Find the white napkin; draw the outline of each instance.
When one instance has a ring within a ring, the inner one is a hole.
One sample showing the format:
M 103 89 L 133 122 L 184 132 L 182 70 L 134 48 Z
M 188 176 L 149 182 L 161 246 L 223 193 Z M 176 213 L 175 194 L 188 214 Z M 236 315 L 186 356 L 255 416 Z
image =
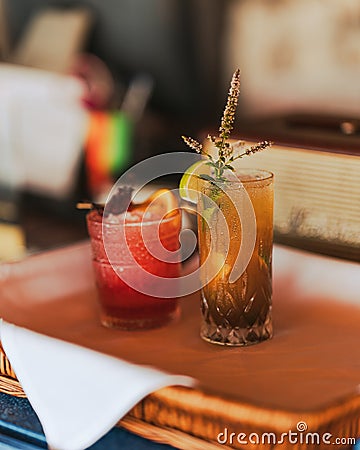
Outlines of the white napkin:
M 135 365 L 91 350 L 18 327 L 0 320 L 0 339 L 9 360 L 22 386 L 42 425 L 49 447 L 58 450 L 82 450 L 93 444 L 107 432 L 138 402 L 148 394 L 166 386 L 179 385 L 191 387 L 195 384 L 195 380 L 185 376 L 171 375 L 149 367 Z

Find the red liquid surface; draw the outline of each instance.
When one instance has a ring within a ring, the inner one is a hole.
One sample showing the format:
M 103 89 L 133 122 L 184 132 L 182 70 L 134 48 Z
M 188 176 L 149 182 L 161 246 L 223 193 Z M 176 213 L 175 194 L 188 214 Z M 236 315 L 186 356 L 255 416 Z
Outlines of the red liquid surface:
M 138 292 L 147 287 L 142 285 L 144 281 L 137 271 L 135 274 L 134 263 L 129 259 L 116 236 L 120 231 L 120 225 L 110 225 L 108 230 L 110 234 L 106 241 L 107 251 L 111 245 L 112 261 L 116 270 L 115 271 L 110 263 L 104 248 L 104 242 L 102 238 L 102 218 L 93 210 L 87 217 L 88 228 L 91 239 L 93 254 L 93 264 L 99 300 L 102 311 L 102 321 L 105 326 L 127 329 L 141 329 L 157 327 L 166 324 L 178 315 L 179 307 L 177 298 L 160 298 Z M 142 218 L 142 213 L 129 214 L 130 223 L 126 222 L 125 229 L 127 245 L 133 257 L 140 265 L 145 270 L 160 277 L 173 278 L 180 276 L 180 262 L 172 263 L 161 261 L 149 253 L 142 238 L 140 222 Z M 179 249 L 179 236 L 181 221 L 180 213 L 176 213 L 170 219 L 166 219 L 159 224 L 159 220 L 153 220 L 146 225 L 148 235 L 155 240 L 160 235 L 160 240 L 165 249 L 172 251 Z M 139 291 L 131 287 L 115 272 L 127 273 L 126 274 Z M 115 262 L 112 258 L 115 254 Z

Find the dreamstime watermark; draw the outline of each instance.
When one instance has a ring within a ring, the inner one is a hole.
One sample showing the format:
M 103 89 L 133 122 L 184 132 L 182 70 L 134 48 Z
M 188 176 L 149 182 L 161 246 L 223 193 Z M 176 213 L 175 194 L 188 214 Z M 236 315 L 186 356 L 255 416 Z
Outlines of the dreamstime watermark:
M 236 433 L 225 427 L 223 432 L 219 433 L 217 437 L 217 443 L 224 445 L 231 445 L 235 443 L 242 445 L 290 445 L 294 445 L 298 444 L 322 446 L 325 445 L 342 445 L 346 446 L 355 445 L 357 439 L 353 437 L 334 437 L 332 433 L 327 432 L 321 433 L 308 431 L 308 427 L 307 423 L 303 421 L 299 421 L 296 426 L 296 431 L 288 430 L 282 433 L 268 432 L 257 433 L 253 432 L 249 433 L 241 432 Z
M 162 298 L 168 298 L 181 297 L 197 291 L 214 278 L 220 269 L 219 265 L 211 263 L 219 226 L 212 226 L 212 220 L 199 210 L 197 211 L 208 224 L 211 236 L 211 242 L 209 255 L 199 268 L 188 274 L 173 278 L 161 277 L 147 271 L 133 256 L 126 242 L 125 227 L 125 215 L 119 219 L 119 240 L 118 245 L 114 247 L 113 236 L 109 237 L 105 219 L 103 223 L 103 233 L 104 247 L 110 263 L 116 274 L 130 287 L 144 294 Z M 109 194 L 104 211 L 104 217 L 110 213 L 109 201 L 121 186 L 132 186 L 135 196 L 150 183 L 164 176 L 182 174 L 192 165 L 200 160 L 200 155 L 187 152 L 174 152 L 158 155 L 144 160 L 128 169 L 117 181 Z M 233 205 L 241 224 L 241 233 L 247 239 L 240 238 L 240 247 L 234 265 L 230 274 L 230 282 L 236 281 L 246 269 L 252 255 L 256 240 L 256 219 L 252 203 L 245 189 L 234 173 L 228 169 L 227 176 L 230 182 L 237 182 L 237 197 L 241 191 L 241 215 L 235 191 L 230 190 L 226 192 L 227 198 Z M 142 225 L 142 238 L 150 254 L 157 259 L 171 264 L 181 262 L 186 259 L 196 246 L 196 236 L 194 232 L 188 229 L 182 229 L 179 237 L 180 245 L 179 250 L 172 252 L 167 251 L 162 244 L 159 233 L 155 236 L 152 227 L 150 235 L 145 220 Z M 217 203 L 210 198 L 206 197 L 207 204 L 216 212 L 216 220 L 220 221 L 223 235 L 227 244 L 224 254 L 224 261 L 230 246 L 229 230 L 224 216 Z M 131 270 L 125 270 L 116 263 L 120 247 L 127 261 L 131 261 Z M 200 270 L 206 271 L 207 275 L 206 279 L 200 276 Z M 173 194 L 178 197 L 178 189 L 172 189 Z M 223 189 L 219 183 L 217 189 Z M 153 238 L 157 237 L 156 246 Z M 151 240 L 151 245 L 147 245 Z

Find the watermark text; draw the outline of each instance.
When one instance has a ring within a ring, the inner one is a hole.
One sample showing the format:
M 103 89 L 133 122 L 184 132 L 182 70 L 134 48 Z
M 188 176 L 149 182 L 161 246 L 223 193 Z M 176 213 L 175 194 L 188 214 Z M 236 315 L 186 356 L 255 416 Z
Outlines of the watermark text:
M 268 432 L 257 433 L 255 432 L 250 433 L 240 432 L 236 433 L 225 427 L 223 432 L 219 433 L 217 437 L 217 443 L 225 445 L 231 445 L 235 443 L 242 445 L 260 444 L 275 445 L 287 444 L 324 445 L 345 445 L 343 446 L 355 445 L 356 441 L 356 437 L 334 437 L 331 433 L 327 432 L 322 433 L 309 431 L 306 422 L 301 421 L 296 424 L 296 431 L 288 430 L 282 433 Z

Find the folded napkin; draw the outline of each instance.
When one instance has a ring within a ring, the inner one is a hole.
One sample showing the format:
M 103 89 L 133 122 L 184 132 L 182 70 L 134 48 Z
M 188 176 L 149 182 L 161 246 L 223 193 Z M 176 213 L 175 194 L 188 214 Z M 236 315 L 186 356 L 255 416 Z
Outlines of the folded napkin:
M 189 377 L 168 374 L 152 368 L 136 365 L 72 344 L 21 328 L 0 320 L 0 338 L 3 347 L 31 404 L 36 412 L 43 427 L 48 444 L 54 450 L 83 450 L 94 443 L 114 426 L 133 406 L 150 393 L 170 385 L 194 386 L 195 381 Z

